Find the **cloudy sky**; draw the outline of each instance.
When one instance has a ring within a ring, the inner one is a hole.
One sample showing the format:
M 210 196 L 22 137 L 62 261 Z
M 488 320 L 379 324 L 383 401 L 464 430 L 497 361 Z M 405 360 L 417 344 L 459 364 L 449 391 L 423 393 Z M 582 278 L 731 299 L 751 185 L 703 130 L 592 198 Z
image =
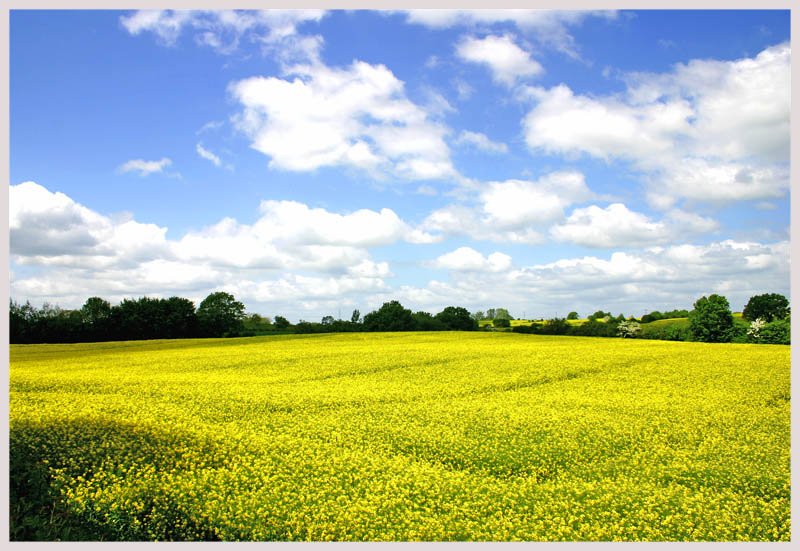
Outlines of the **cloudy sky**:
M 789 293 L 790 11 L 282 11 L 12 11 L 10 15 L 10 290 L 12 299 L 79 308 L 89 296 L 101 296 L 115 304 L 124 298 L 182 296 L 198 302 L 215 290 L 231 292 L 251 313 L 317 321 L 326 314 L 347 318 L 355 307 L 366 313 L 393 298 L 412 310 L 436 312 L 451 304 L 477 310 L 504 306 L 516 317 L 586 316 L 598 309 L 638 316 L 656 309 L 689 308 L 701 295 L 724 294 L 738 311 L 754 293 Z

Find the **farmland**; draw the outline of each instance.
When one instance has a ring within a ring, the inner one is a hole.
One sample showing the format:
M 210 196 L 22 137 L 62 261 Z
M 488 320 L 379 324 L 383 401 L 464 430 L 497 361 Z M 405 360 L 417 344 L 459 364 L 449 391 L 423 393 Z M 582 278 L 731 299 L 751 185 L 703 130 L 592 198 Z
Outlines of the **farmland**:
M 790 539 L 790 348 L 776 345 L 719 344 L 525 335 L 500 332 L 414 332 L 275 336 L 240 339 L 177 340 L 51 345 L 11 345 L 10 358 L 11 539 L 202 540 L 428 540 L 432 541 L 495 540 L 706 540 L 785 541 Z

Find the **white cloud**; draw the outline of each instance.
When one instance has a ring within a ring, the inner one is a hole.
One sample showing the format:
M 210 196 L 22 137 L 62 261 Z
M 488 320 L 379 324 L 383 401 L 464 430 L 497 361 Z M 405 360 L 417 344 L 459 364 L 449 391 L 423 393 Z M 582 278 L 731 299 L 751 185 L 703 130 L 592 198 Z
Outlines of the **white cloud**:
M 529 88 L 529 92 L 538 104 L 524 119 L 523 126 L 526 142 L 531 149 L 557 154 L 572 155 L 583 152 L 608 160 L 613 157 L 627 159 L 644 159 L 662 155 L 670 151 L 677 136 L 690 133 L 689 119 L 693 114 L 687 101 L 677 100 L 667 103 L 659 103 L 643 106 L 631 106 L 614 98 L 596 99 L 585 96 L 577 96 L 566 86 L 562 84 L 548 90 L 540 88 Z
M 217 167 L 221 166 L 221 159 L 216 155 L 202 147 L 202 146 L 199 142 L 196 147 L 196 151 L 201 157 L 206 159 L 212 162 Z
M 614 203 L 603 209 L 594 205 L 584 208 L 575 209 L 563 224 L 551 228 L 550 235 L 555 241 L 566 242 L 581 246 L 601 248 L 624 248 L 643 247 L 673 242 L 679 238 L 716 231 L 720 225 L 715 221 L 696 214 L 675 209 L 667 213 L 662 221 L 654 222 L 644 215 L 630 210 L 622 203 Z
M 309 37 L 297 39 L 297 26 L 309 21 L 318 22 L 325 16 L 325 10 L 292 10 L 270 9 L 256 11 L 234 10 L 140 10 L 130 15 L 120 17 L 121 24 L 131 35 L 137 35 L 143 32 L 153 32 L 163 44 L 170 46 L 176 43 L 184 28 L 189 27 L 196 31 L 194 38 L 198 44 L 208 46 L 222 54 L 231 54 L 238 49 L 241 39 L 245 37 L 252 41 L 259 41 L 267 45 L 279 45 L 296 53 L 306 50 L 306 54 L 314 55 L 316 50 L 305 40 Z
M 430 266 L 436 268 L 457 271 L 500 272 L 506 271 L 510 269 L 512 264 L 512 260 L 510 256 L 497 252 L 490 254 L 485 257 L 473 249 L 468 247 L 461 247 L 451 252 L 442 255 L 430 263 Z
M 253 148 L 271 157 L 270 166 L 290 171 L 311 171 L 323 166 L 349 166 L 365 170 L 376 176 L 388 173 L 414 180 L 452 178 L 459 176 L 451 163 L 444 137 L 448 130 L 443 126 L 428 119 L 426 112 L 406 98 L 402 83 L 384 66 L 355 61 L 347 69 L 336 69 L 317 64 L 295 66 L 288 72 L 296 77 L 291 81 L 275 78 L 253 77 L 233 83 L 230 88 L 231 94 L 245 107 L 235 120 L 236 127 L 251 138 Z
M 508 153 L 508 147 L 505 143 L 499 142 L 494 142 L 488 138 L 485 134 L 464 130 L 459 135 L 454 141 L 455 144 L 468 144 L 477 147 L 478 149 L 492 153 Z
M 10 251 L 15 263 L 22 265 L 73 266 L 89 269 L 113 266 L 127 266 L 165 254 L 167 245 L 165 237 L 167 229 L 151 224 L 142 224 L 131 220 L 115 221 L 111 218 L 97 213 L 79 204 L 60 192 L 53 193 L 34 182 L 25 182 L 9 188 L 9 209 Z
M 389 209 L 338 214 L 292 202 L 264 201 L 258 220 L 249 226 L 230 219 L 172 241 L 166 239 L 166 228 L 136 222 L 129 217 L 106 217 L 30 181 L 9 188 L 9 225 L 11 241 L 11 296 L 16 300 L 46 301 L 70 308 L 80 306 L 89 296 L 103 296 L 113 303 L 140 296 L 183 296 L 198 303 L 211 291 L 226 290 L 245 302 L 249 311 L 315 319 L 343 308 L 359 308 L 364 313 L 388 300 L 398 299 L 408 308 L 435 311 L 452 304 L 475 310 L 501 306 L 510 308 L 513 315 L 548 316 L 572 310 L 587 312 L 600 308 L 634 314 L 658 308 L 689 307 L 700 295 L 718 292 L 726 295 L 735 309 L 740 309 L 752 295 L 768 291 L 788 293 L 790 242 L 764 243 L 728 240 L 706 245 L 685 244 L 655 247 L 637 251 L 613 251 L 607 257 L 589 256 L 515 268 L 510 257 L 500 252 L 484 256 L 466 246 L 438 257 L 429 265 L 459 273 L 452 281 L 431 281 L 422 286 L 391 287 L 387 281 L 392 275 L 388 262 L 371 259 L 368 248 L 398 241 L 429 242 L 434 236 L 405 224 Z M 482 231 L 480 211 L 455 205 L 431 218 L 444 230 L 471 218 Z M 701 229 L 714 222 L 683 211 L 669 211 L 660 222 L 638 219 L 642 225 L 659 224 L 672 229 L 681 224 Z M 514 230 L 521 236 L 532 228 Z
M 564 218 L 563 208 L 571 204 L 591 199 L 594 195 L 585 184 L 585 179 L 582 173 L 575 171 L 559 171 L 547 175 L 534 182 L 521 180 L 509 180 L 502 182 L 489 182 L 479 196 L 483 204 L 482 209 L 486 216 L 484 221 L 487 225 L 505 228 L 518 229 L 531 224 L 543 225 Z
M 628 87 L 623 95 L 593 97 L 577 95 L 563 84 L 550 89 L 527 87 L 523 94 L 537 103 L 522 122 L 526 141 L 531 150 L 573 157 L 582 153 L 610 161 L 618 159 L 631 162 L 633 167 L 643 173 L 649 188 L 648 199 L 656 208 L 669 208 L 681 199 L 720 202 L 784 197 L 789 187 L 788 155 L 789 147 L 791 50 L 788 42 L 766 49 L 755 57 L 731 61 L 694 60 L 686 64 L 676 64 L 670 72 L 662 74 L 633 73 L 626 76 Z
M 510 87 L 516 83 L 518 79 L 534 76 L 543 72 L 542 65 L 530 58 L 529 54 L 516 45 L 510 36 L 506 35 L 502 36 L 489 35 L 482 39 L 471 37 L 466 37 L 459 42 L 456 47 L 457 55 L 464 60 L 488 65 L 494 81 Z
M 540 9 L 527 10 L 519 9 L 479 9 L 463 10 L 441 9 L 415 9 L 405 11 L 408 23 L 421 24 L 433 29 L 443 29 L 457 26 L 484 27 L 499 23 L 512 23 L 542 44 L 553 48 L 575 58 L 579 57 L 574 39 L 568 32 L 568 27 L 578 25 L 588 17 L 616 18 L 617 11 L 546 10 Z
M 455 203 L 432 211 L 419 226 L 422 231 L 433 232 L 433 238 L 465 235 L 477 240 L 485 240 L 533 245 L 543 243 L 546 239 L 541 229 L 564 218 L 564 208 L 572 204 L 589 200 L 596 197 L 586 185 L 583 174 L 576 171 L 557 171 L 546 175 L 536 181 L 510 180 L 499 182 L 488 182 L 480 186 L 476 206 Z
M 603 209 L 593 205 L 585 208 L 575 209 L 563 225 L 554 226 L 550 231 L 551 237 L 557 241 L 564 241 L 581 246 L 605 248 L 616 247 L 637 247 L 666 242 L 669 237 L 664 224 L 660 222 L 651 222 L 645 215 L 628 210 L 624 204 L 614 203 Z
M 171 165 L 172 161 L 168 158 L 163 158 L 158 161 L 146 161 L 141 159 L 129 160 L 117 169 L 121 172 L 138 172 L 140 176 L 147 176 L 153 173 L 161 173 L 165 167 Z

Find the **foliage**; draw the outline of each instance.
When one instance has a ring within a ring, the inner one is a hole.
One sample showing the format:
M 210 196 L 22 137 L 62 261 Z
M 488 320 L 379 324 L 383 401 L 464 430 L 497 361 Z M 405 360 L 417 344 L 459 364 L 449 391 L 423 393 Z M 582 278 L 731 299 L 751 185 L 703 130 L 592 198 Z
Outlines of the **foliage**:
M 506 328 L 511 326 L 510 320 L 507 318 L 493 318 L 492 323 L 493 327 L 500 328 Z
M 243 326 L 242 321 L 245 315 L 245 306 L 240 302 L 235 300 L 234 296 L 226 292 L 213 292 L 201 302 L 197 310 L 197 317 L 200 328 L 202 334 L 208 336 L 222 336 L 227 335 L 234 336 L 240 332 Z
M 639 336 L 641 332 L 641 326 L 638 322 L 632 321 L 620 321 L 617 325 L 617 335 L 623 338 L 633 338 Z
M 355 335 L 285 335 L 250 339 L 151 341 L 10 347 L 9 412 L 10 519 L 13 539 L 32 538 L 83 540 L 364 541 L 789 541 L 791 537 L 791 369 L 789 346 L 738 346 L 517 335 L 498 331 Z
M 279 315 L 275 315 L 273 325 L 276 330 L 281 331 L 285 330 L 290 328 L 291 326 L 290 322 L 284 317 Z
M 751 325 L 748 335 L 750 341 L 762 344 L 783 344 L 788 345 L 791 341 L 791 328 L 789 319 L 777 319 L 767 324 L 763 319 L 757 318 Z
M 376 311 L 371 312 L 364 316 L 363 326 L 368 331 L 409 331 L 415 329 L 414 321 L 411 310 L 404 308 L 398 301 L 395 300 L 385 303 Z
M 476 320 L 477 321 L 481 321 L 487 318 L 483 311 L 477 311 L 472 314 L 472 318 Z
M 412 316 L 415 330 L 422 331 L 441 331 L 449 328 L 439 319 L 428 312 L 422 311 L 417 311 Z
M 789 313 L 789 301 L 785 296 L 775 293 L 767 293 L 751 297 L 745 307 L 742 313 L 743 318 L 749 321 L 754 321 L 759 318 L 763 319 L 766 322 L 771 322 L 775 319 L 784 319 Z
M 734 322 L 727 299 L 721 295 L 711 294 L 707 299 L 704 295 L 694 303 L 694 308 L 689 317 L 690 329 L 694 339 L 703 342 L 730 342 L 734 335 Z
M 468 331 L 477 330 L 478 326 L 478 322 L 471 317 L 469 311 L 462 307 L 447 306 L 434 317 L 438 320 L 449 330 L 457 330 Z
M 568 314 L 566 319 L 569 320 L 575 320 L 579 319 L 579 316 L 577 312 L 573 311 Z
M 649 323 L 663 319 L 684 318 L 688 318 L 689 312 L 683 308 L 682 310 L 676 309 L 675 310 L 663 312 L 663 313 L 656 310 L 642 316 L 641 323 Z

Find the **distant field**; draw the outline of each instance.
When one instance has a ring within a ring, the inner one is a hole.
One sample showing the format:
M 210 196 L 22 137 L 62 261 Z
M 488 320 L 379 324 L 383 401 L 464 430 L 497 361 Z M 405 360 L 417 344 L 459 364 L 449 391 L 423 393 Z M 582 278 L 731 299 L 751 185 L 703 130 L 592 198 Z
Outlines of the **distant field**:
M 11 539 L 212 540 L 504 540 L 790 540 L 790 347 L 545 336 L 484 332 L 440 332 L 432 333 L 368 333 L 64 345 L 10 345 Z

